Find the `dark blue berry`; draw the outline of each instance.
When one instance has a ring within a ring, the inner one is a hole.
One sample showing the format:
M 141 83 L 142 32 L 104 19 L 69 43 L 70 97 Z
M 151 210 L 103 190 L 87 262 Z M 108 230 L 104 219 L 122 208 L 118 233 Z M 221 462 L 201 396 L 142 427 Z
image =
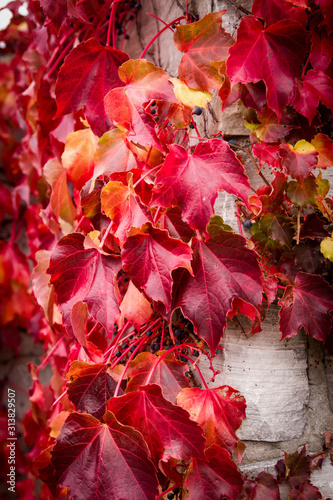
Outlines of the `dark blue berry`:
M 180 488 L 178 487 L 172 490 L 174 494 L 178 494 L 180 492 Z
M 199 355 L 199 351 L 195 350 L 194 349 L 193 355 L 194 357 L 198 357 Z
M 189 375 L 189 371 L 185 371 L 184 375 L 186 376 L 184 377 L 188 377 Z
M 137 3 L 135 6 L 136 9 L 139 10 L 143 7 L 142 6 L 140 3 Z
M 152 343 L 151 348 L 153 351 L 158 351 L 159 349 L 159 345 L 157 344 L 153 344 Z
M 175 23 L 174 25 L 173 23 L 171 26 L 172 29 L 175 29 L 176 27 Z
M 152 115 L 156 114 L 156 109 L 152 109 L 151 112 Z
M 133 345 L 130 350 L 132 352 L 134 352 L 137 346 L 135 345 Z
M 175 496 L 173 492 L 171 492 L 167 494 L 167 498 L 168 500 L 172 500 L 174 497 Z
M 125 36 L 126 41 L 127 40 L 131 37 L 127 34 Z
M 237 144 L 235 140 L 230 140 L 227 142 L 231 145 L 237 146 Z
M 121 347 L 122 349 L 123 350 L 127 348 L 128 348 L 128 344 L 125 342 L 123 342 Z
M 245 220 L 243 223 L 243 225 L 245 228 L 249 228 L 249 230 L 252 226 L 252 224 L 251 220 Z
M 176 337 L 179 338 L 183 335 L 182 334 L 181 330 L 177 329 L 176 328 L 175 333 L 174 331 Z
M 152 331 L 150 329 L 146 332 L 146 336 L 149 337 L 152 335 Z
M 187 362 L 187 358 L 183 356 L 180 356 L 180 360 L 184 362 Z
M 202 113 L 202 109 L 199 107 L 195 107 L 193 113 L 197 115 L 201 115 Z
M 163 349 L 167 350 L 171 349 L 171 346 L 165 346 L 165 348 Z
M 190 130 L 191 129 L 194 129 L 194 124 L 191 122 L 189 125 Z
M 115 355 L 118 357 L 122 356 L 121 355 L 121 353 L 118 349 L 118 351 L 116 351 Z

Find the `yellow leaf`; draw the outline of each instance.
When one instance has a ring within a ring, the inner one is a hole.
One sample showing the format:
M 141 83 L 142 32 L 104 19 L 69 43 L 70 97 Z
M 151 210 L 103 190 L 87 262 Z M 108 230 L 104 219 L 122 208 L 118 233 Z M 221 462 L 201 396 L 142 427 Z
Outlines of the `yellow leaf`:
M 316 153 L 316 150 L 314 146 L 310 143 L 303 139 L 297 142 L 294 147 L 294 151 L 298 153 L 307 153 L 305 154 L 312 153 Z
M 333 262 L 333 238 L 331 237 L 326 237 L 321 241 L 320 248 L 321 252 L 324 256 L 326 258 Z
M 185 106 L 194 107 L 198 106 L 199 107 L 207 108 L 207 103 L 211 101 L 212 97 L 211 93 L 205 91 L 201 91 L 190 88 L 182 81 L 177 78 L 172 77 L 168 79 L 173 83 L 174 87 L 174 91 L 175 95 L 179 102 L 185 105 Z

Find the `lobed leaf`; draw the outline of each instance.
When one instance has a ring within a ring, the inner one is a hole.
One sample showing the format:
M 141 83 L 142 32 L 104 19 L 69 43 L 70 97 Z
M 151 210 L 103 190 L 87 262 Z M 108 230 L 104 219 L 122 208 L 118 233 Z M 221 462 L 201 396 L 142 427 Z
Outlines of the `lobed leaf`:
M 155 468 L 148 457 L 148 449 L 141 434 L 131 427 L 121 425 L 111 412 L 107 412 L 104 424 L 90 415 L 85 415 L 74 412 L 67 419 L 62 429 L 52 453 L 52 461 L 57 482 L 64 487 L 68 487 L 72 496 L 81 500 L 109 500 L 110 498 L 132 500 L 154 500 L 158 492 Z
M 147 295 L 155 301 L 161 301 L 169 311 L 171 302 L 171 292 L 172 284 L 171 271 L 179 267 L 185 267 L 190 270 L 191 269 L 190 260 L 191 262 L 192 251 L 188 245 L 177 239 L 170 238 L 167 231 L 156 229 L 149 223 L 133 235 L 128 237 L 123 247 L 122 254 L 123 269 L 127 272 L 136 286 L 143 289 Z
M 87 304 L 89 313 L 106 328 L 108 332 L 113 330 L 114 322 L 119 313 L 118 300 L 116 296 L 115 283 L 116 276 L 121 267 L 120 257 L 102 254 L 96 249 L 84 249 L 84 235 L 77 233 L 72 234 L 61 238 L 51 253 L 50 260 L 50 265 L 47 271 L 51 276 L 51 282 L 54 286 L 60 309 L 63 314 L 64 323 L 68 331 L 72 332 L 71 328 L 70 317 L 71 310 L 75 303 L 82 301 Z
M 233 39 L 222 27 L 222 16 L 226 11 L 206 14 L 201 20 L 189 24 L 177 26 L 175 30 L 174 41 L 176 48 L 180 51 L 185 53 L 181 60 L 178 68 L 179 78 L 183 81 L 190 87 L 197 90 L 206 91 L 217 89 L 221 86 L 222 80 L 217 67 L 211 63 L 226 61 L 229 47 L 234 43 Z
M 95 38 L 91 38 L 83 42 L 73 49 L 65 59 L 64 63 L 59 71 L 55 89 L 57 106 L 57 113 L 54 118 L 56 118 L 66 113 L 75 112 L 84 107 L 87 119 L 93 131 L 97 135 L 101 135 L 109 129 L 111 125 L 110 121 L 104 110 L 104 98 L 107 92 L 113 88 L 122 86 L 123 84 L 118 75 L 118 67 L 129 59 L 128 55 L 121 51 L 107 46 L 102 46 Z
M 306 47 L 305 38 L 305 30 L 298 22 L 290 19 L 284 19 L 264 29 L 260 20 L 248 15 L 242 19 L 237 32 L 237 39 L 235 45 L 230 48 L 227 64 L 227 72 L 232 85 L 238 82 L 244 83 L 255 82 L 263 80 L 266 86 L 267 104 L 281 119 L 283 109 L 287 104 L 294 86 L 295 78 L 298 77 Z
M 189 492 L 188 500 L 221 500 L 221 498 L 235 499 L 240 497 L 243 485 L 243 480 L 241 475 L 237 468 L 236 464 L 231 460 L 228 452 L 224 449 L 215 444 L 205 451 L 207 461 L 194 459 L 190 464 L 189 473 L 186 479 L 185 484 Z
M 110 368 L 105 364 L 88 364 L 83 362 L 75 361 L 71 363 L 70 368 L 66 376 L 67 380 L 67 393 L 69 398 L 75 406 L 78 412 L 83 413 L 88 413 L 100 421 L 105 413 L 108 400 L 113 396 L 115 389 L 117 385 L 117 381 L 110 374 Z M 123 394 L 123 389 L 120 387 L 119 394 Z
M 188 367 L 186 363 L 176 360 L 171 353 L 166 355 L 161 359 L 148 352 L 144 352 L 139 354 L 135 359 L 131 361 L 128 370 L 129 381 L 127 387 L 126 392 L 137 391 L 141 386 L 145 386 L 148 381 L 153 384 L 158 384 L 162 389 L 164 398 L 176 405 L 176 397 L 182 389 L 189 386 L 188 380 L 184 374 Z
M 245 399 L 236 391 L 228 386 L 222 386 L 217 388 L 202 390 L 196 387 L 183 389 L 177 397 L 177 404 L 189 412 L 191 418 L 201 426 L 204 431 L 206 439 L 206 448 L 215 443 L 224 448 L 231 454 L 238 446 L 239 441 L 235 433 L 240 426 L 245 416 L 245 410 L 246 406 Z
M 205 242 L 196 240 L 193 241 L 194 253 L 192 264 L 193 276 L 186 270 L 177 270 L 173 275 L 175 282 L 173 293 L 173 308 L 180 307 L 185 315 L 192 321 L 199 336 L 205 340 L 214 354 L 225 327 L 227 314 L 233 309 L 233 299 L 238 298 L 256 308 L 262 299 L 262 289 L 260 271 L 255 252 L 247 248 L 245 239 L 239 235 L 233 234 L 217 224 L 212 224 L 208 229 L 211 238 Z
M 333 310 L 333 290 L 327 282 L 320 276 L 301 272 L 297 274 L 294 288 L 288 287 L 284 298 L 284 302 L 280 311 L 280 320 L 279 324 L 282 335 L 282 339 L 291 337 L 297 334 L 302 326 L 311 337 L 324 341 L 330 330 L 332 322 L 329 312 Z
M 205 231 L 210 218 L 214 213 L 214 203 L 218 194 L 218 190 L 224 190 L 239 197 L 249 206 L 248 197 L 250 186 L 242 164 L 226 142 L 214 139 L 198 144 L 195 148 L 193 154 L 189 154 L 183 147 L 175 144 L 170 146 L 170 152 L 167 156 L 164 164 L 157 174 L 156 179 L 156 184 L 151 205 L 156 206 L 170 207 L 176 205 L 181 206 L 183 219 L 193 228 Z
M 172 457 L 181 460 L 191 460 L 191 458 L 198 458 L 205 459 L 204 450 L 205 441 L 202 430 L 195 422 L 189 418 L 188 412 L 178 406 L 174 405 L 163 397 L 161 388 L 155 384 L 151 384 L 140 388 L 138 391 L 128 393 L 122 397 L 112 398 L 108 405 L 108 410 L 115 414 L 116 418 L 122 423 L 133 427 L 142 433 L 149 447 L 153 461 L 157 464 L 160 459 L 166 461 Z

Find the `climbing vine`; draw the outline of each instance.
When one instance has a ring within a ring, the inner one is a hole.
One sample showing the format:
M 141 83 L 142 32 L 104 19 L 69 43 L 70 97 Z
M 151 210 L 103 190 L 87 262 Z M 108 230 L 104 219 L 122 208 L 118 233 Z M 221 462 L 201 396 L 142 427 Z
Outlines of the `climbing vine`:
M 3 166 L 0 215 L 3 239 L 0 246 L 2 344 L 17 351 L 20 332 L 24 330 L 43 344 L 45 354 L 40 365 L 28 364 L 33 383 L 30 393 L 31 408 L 22 422 L 29 452 L 20 456 L 20 473 L 27 477 L 16 485 L 20 492 L 27 488 L 41 498 L 118 499 L 280 499 L 279 483 L 289 483 L 289 499 L 322 498 L 318 489 L 310 483 L 310 474 L 332 450 L 332 436 L 326 432 L 323 450 L 309 458 L 304 448 L 276 463 L 276 477 L 263 471 L 254 481 L 242 476 L 239 467 L 245 446 L 235 434 L 245 416 L 246 402 L 239 392 L 228 385 L 209 389 L 197 363 L 202 355 L 208 356 L 214 373 L 214 359 L 228 320 L 243 315 L 251 320 L 251 334 L 260 331 L 265 312 L 272 303 L 280 304 L 279 326 L 282 340 L 296 335 L 301 328 L 332 352 L 332 225 L 333 203 L 324 171 L 333 164 L 332 118 L 333 104 L 333 18 L 326 0 L 255 0 L 251 13 L 244 12 L 235 39 L 223 29 L 223 10 L 197 19 L 188 1 L 180 18 L 159 20 L 162 26 L 136 60 L 124 51 L 144 3 L 121 0 L 29 0 L 23 16 L 20 0 L 7 5 L 13 16 L 0 36 L 4 57 L 1 63 L 1 159 Z M 218 133 L 211 137 L 200 135 L 200 115 L 212 113 L 212 102 L 223 111 L 236 102 L 250 132 L 250 147 L 244 147 Z M 183 53 L 176 77 L 149 61 L 149 49 L 162 32 L 171 30 L 176 50 Z M 214 204 L 220 190 L 234 197 L 240 235 L 235 233 L 215 212 Z M 49 364 L 54 372 L 49 386 L 42 386 L 38 375 Z M 251 186 L 244 165 L 259 175 L 263 184 L 256 190 Z M 194 386 L 189 367 L 201 378 L 202 388 Z

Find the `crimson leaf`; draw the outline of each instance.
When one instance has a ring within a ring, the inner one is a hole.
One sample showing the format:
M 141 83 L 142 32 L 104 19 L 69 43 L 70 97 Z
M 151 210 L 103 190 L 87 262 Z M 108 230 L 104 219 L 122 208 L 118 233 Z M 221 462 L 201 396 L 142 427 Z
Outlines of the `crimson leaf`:
M 112 331 L 114 322 L 119 313 L 118 301 L 115 292 L 115 278 L 121 267 L 120 257 L 102 254 L 96 249 L 84 249 L 84 235 L 76 233 L 62 237 L 51 253 L 50 265 L 47 271 L 51 276 L 51 281 L 54 285 L 59 304 L 64 317 L 64 322 L 67 329 L 71 333 L 70 314 L 73 305 L 80 300 L 86 303 L 90 314 L 105 327 L 107 331 Z
M 175 31 L 174 40 L 177 49 L 185 53 L 180 63 L 178 71 L 180 79 L 186 82 L 189 87 L 199 90 L 206 91 L 219 88 L 222 82 L 221 78 L 216 67 L 210 63 L 226 60 L 229 47 L 233 44 L 234 40 L 222 27 L 222 16 L 226 11 L 206 14 L 200 21 L 189 24 L 177 26 Z
M 243 480 L 241 475 L 237 468 L 236 464 L 231 460 L 228 452 L 224 449 L 215 444 L 205 451 L 208 462 L 196 459 L 191 462 L 188 476 L 185 483 L 190 492 L 189 500 L 220 500 L 224 498 L 231 500 L 239 498 L 243 484 Z
M 295 287 L 287 287 L 283 300 L 283 305 L 280 311 L 280 330 L 282 333 L 282 339 L 291 337 L 297 334 L 302 326 L 311 337 L 324 341 L 330 330 L 332 322 L 329 312 L 333 310 L 333 290 L 327 282 L 320 276 L 301 272 L 296 275 Z
M 148 457 L 148 449 L 140 433 L 131 427 L 121 425 L 109 411 L 105 415 L 106 423 L 104 424 L 90 415 L 85 415 L 74 412 L 67 419 L 62 429 L 52 453 L 52 460 L 58 484 L 69 488 L 72 495 L 81 500 L 100 500 L 113 498 L 131 500 L 155 500 L 158 491 L 154 466 Z
M 89 364 L 77 361 L 73 361 L 67 374 L 67 391 L 69 399 L 73 402 L 76 408 L 80 412 L 85 412 L 90 414 L 100 420 L 106 411 L 106 403 L 113 395 L 118 382 L 108 373 L 108 365 L 102 364 Z M 120 387 L 119 395 L 123 394 L 123 391 Z
M 129 379 L 126 392 L 135 391 L 149 382 L 159 385 L 162 389 L 164 397 L 169 401 L 174 404 L 176 403 L 176 397 L 182 389 L 189 386 L 188 380 L 184 374 L 188 367 L 186 363 L 176 360 L 172 354 L 168 354 L 161 359 L 148 352 L 144 352 L 139 354 L 130 364 L 127 372 Z
M 70 52 L 59 72 L 55 90 L 56 94 L 57 110 L 56 118 L 64 114 L 77 111 L 84 106 L 87 119 L 92 129 L 97 135 L 101 135 L 109 129 L 111 124 L 104 110 L 104 97 L 110 89 L 124 85 L 118 77 L 118 67 L 129 59 L 127 54 L 107 46 L 103 47 L 93 37 L 88 40 L 83 42 Z
M 122 252 L 123 269 L 127 272 L 136 286 L 143 289 L 149 297 L 156 301 L 161 301 L 169 311 L 171 302 L 171 290 L 172 284 L 171 271 L 178 267 L 185 267 L 190 269 L 190 263 L 192 252 L 189 246 L 177 239 L 170 238 L 167 231 L 154 228 L 151 224 L 145 224 L 142 229 L 132 236 L 128 237 L 124 245 Z
M 257 476 L 256 480 L 246 480 L 244 484 L 244 488 L 243 492 L 244 496 L 244 500 L 264 500 L 268 499 L 273 500 L 280 500 L 280 495 L 278 483 L 276 479 L 270 474 L 266 472 L 262 472 Z
M 202 430 L 197 423 L 190 420 L 188 412 L 164 399 L 161 389 L 158 385 L 152 384 L 140 388 L 140 390 L 135 392 L 131 392 L 121 397 L 111 399 L 108 405 L 108 410 L 115 414 L 116 418 L 122 423 L 133 427 L 142 433 L 148 445 L 155 463 L 161 459 L 165 461 L 172 457 L 181 460 L 189 460 L 192 458 L 200 458 L 204 460 L 204 447 L 205 441 Z
M 202 390 L 196 387 L 183 389 L 177 397 L 177 403 L 183 408 L 189 412 L 192 419 L 198 423 L 203 429 L 205 433 L 207 447 L 214 443 L 219 445 L 226 449 L 231 454 L 238 445 L 238 439 L 234 432 L 239 428 L 245 416 L 245 410 L 246 404 L 244 398 L 237 392 L 229 386 L 223 386 L 218 388 Z
M 206 242 L 194 240 L 194 254 L 192 264 L 193 276 L 186 270 L 178 270 L 174 273 L 175 283 L 173 294 L 174 298 L 173 306 L 182 308 L 183 312 L 193 323 L 200 337 L 205 340 L 214 353 L 226 325 L 226 316 L 233 307 L 233 299 L 238 298 L 256 308 L 261 301 L 262 297 L 262 289 L 260 273 L 256 253 L 246 247 L 246 242 L 244 238 L 224 229 L 218 222 L 217 216 L 208 228 L 210 239 Z
M 249 183 L 242 164 L 226 142 L 216 139 L 197 144 L 193 154 L 189 154 L 184 148 L 178 145 L 170 145 L 170 152 L 167 156 L 163 166 L 156 176 L 156 187 L 152 202 L 152 206 L 160 206 L 169 207 L 173 205 L 181 205 L 183 219 L 188 222 L 191 227 L 204 231 L 214 211 L 213 206 L 218 194 L 218 190 L 222 189 L 229 193 L 240 197 L 248 206 L 248 193 L 250 189 Z
M 295 80 L 299 73 L 306 46 L 305 39 L 305 30 L 298 22 L 288 19 L 282 20 L 264 29 L 261 20 L 248 16 L 242 19 L 237 34 L 237 40 L 234 46 L 230 48 L 230 55 L 227 61 L 227 73 L 230 78 L 232 86 L 235 82 L 248 83 L 263 80 L 266 86 L 267 101 L 268 107 L 275 111 L 280 119 L 282 111 L 288 102 Z

